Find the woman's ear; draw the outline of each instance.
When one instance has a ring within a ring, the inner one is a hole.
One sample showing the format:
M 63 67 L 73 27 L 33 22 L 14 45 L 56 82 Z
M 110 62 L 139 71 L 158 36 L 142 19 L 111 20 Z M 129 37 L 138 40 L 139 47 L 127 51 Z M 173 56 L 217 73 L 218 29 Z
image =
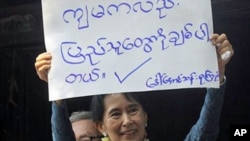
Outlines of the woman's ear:
M 102 122 L 97 122 L 95 123 L 94 124 L 95 128 L 101 133 L 105 133 L 104 127 Z

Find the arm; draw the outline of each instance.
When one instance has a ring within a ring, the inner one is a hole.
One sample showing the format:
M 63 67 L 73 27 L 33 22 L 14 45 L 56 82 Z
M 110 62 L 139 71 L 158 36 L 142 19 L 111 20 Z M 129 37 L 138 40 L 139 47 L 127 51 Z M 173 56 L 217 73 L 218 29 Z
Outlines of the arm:
M 75 137 L 74 134 L 69 118 L 67 107 L 65 101 L 61 101 L 61 103 L 60 104 L 56 104 L 59 102 L 54 102 L 53 100 L 52 105 L 52 118 L 51 116 L 52 133 L 53 141 L 75 141 Z
M 53 141 L 74 141 L 75 139 L 73 130 L 71 124 L 69 120 L 69 117 L 65 101 L 63 100 L 52 101 L 52 118 L 51 116 L 52 133 Z M 50 53 L 45 52 L 40 54 L 39 54 L 37 58 L 36 57 L 35 67 L 37 74 L 42 81 L 48 82 L 48 72 L 51 67 L 51 61 L 52 57 Z
M 219 123 L 221 110 L 223 105 L 223 101 L 225 88 L 225 82 L 224 78 L 225 68 L 226 64 L 230 61 L 230 59 L 234 53 L 232 46 L 228 40 L 226 35 L 224 34 L 218 35 L 220 34 L 213 34 L 211 38 L 212 43 L 216 48 L 218 64 L 220 81 L 220 85 L 221 85 L 219 89 L 212 88 L 208 88 L 207 91 L 204 103 L 202 109 L 200 113 L 200 117 L 196 123 L 191 129 L 187 136 L 186 135 L 185 141 L 215 141 L 219 133 Z M 230 54 L 227 59 L 222 60 L 224 59 L 220 56 L 229 50 Z
M 219 123 L 221 110 L 223 105 L 223 101 L 225 88 L 225 84 L 223 84 L 219 89 L 213 88 L 208 88 L 207 91 L 204 103 L 201 111 L 200 116 L 198 120 L 194 126 L 192 127 L 190 131 L 186 137 L 185 141 L 215 141 L 219 133 Z

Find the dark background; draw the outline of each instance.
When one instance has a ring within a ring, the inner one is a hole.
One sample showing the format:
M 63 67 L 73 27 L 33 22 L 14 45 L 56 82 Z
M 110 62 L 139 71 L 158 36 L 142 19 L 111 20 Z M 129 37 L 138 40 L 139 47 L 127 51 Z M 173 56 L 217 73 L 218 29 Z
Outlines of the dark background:
M 43 36 L 41 7 L 40 0 L 0 0 L 0 85 L 0 141 L 51 141 L 50 115 L 51 116 L 50 102 L 48 102 L 48 91 L 47 84 L 39 79 L 36 74 L 34 67 L 35 58 L 40 53 L 45 51 Z M 214 20 L 214 31 L 217 33 L 226 33 L 234 48 L 235 54 L 227 66 L 226 74 L 227 78 L 227 86 L 223 109 L 222 109 L 220 126 L 221 130 L 218 141 L 229 141 L 229 125 L 240 124 L 250 124 L 250 114 L 249 110 L 250 106 L 249 71 L 250 17 L 250 0 L 212 0 L 212 4 Z M 205 89 L 183 89 L 181 90 L 174 90 L 154 92 L 149 92 L 147 96 L 150 100 L 150 106 L 148 107 L 149 121 L 148 125 L 149 135 L 152 141 L 160 141 L 164 140 L 177 141 L 181 141 L 198 118 L 200 110 L 204 100 Z M 68 100 L 69 110 L 72 111 L 82 109 L 82 107 L 87 107 L 91 97 L 81 98 Z M 26 17 L 20 21 L 20 16 Z

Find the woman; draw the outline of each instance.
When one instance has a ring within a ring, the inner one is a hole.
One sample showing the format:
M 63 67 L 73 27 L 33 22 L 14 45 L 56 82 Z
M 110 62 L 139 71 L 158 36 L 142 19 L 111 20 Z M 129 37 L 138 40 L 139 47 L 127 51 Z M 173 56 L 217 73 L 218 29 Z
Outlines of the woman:
M 147 135 L 145 128 L 147 124 L 148 117 L 142 105 L 137 97 L 136 98 L 137 94 L 125 93 L 116 93 L 118 94 L 98 95 L 93 97 L 92 102 L 91 111 L 92 109 L 93 119 L 95 123 L 95 127 L 104 135 L 103 141 L 141 141 L 145 140 Z M 221 109 L 223 101 L 223 95 L 225 87 L 225 78 L 224 74 L 226 65 L 234 53 L 233 49 L 225 34 L 213 34 L 211 38 L 211 43 L 215 46 L 217 51 L 220 80 L 221 85 L 219 89 L 209 88 L 207 92 L 204 104 L 201 111 L 199 119 L 189 132 L 185 139 L 187 141 L 199 140 L 200 141 L 207 140 L 211 141 L 216 140 L 219 130 L 219 122 Z M 37 58 L 35 65 L 38 76 L 43 80 L 47 81 L 47 71 L 50 67 L 50 62 L 51 56 L 47 53 L 39 55 Z M 226 58 L 221 57 L 225 52 L 230 52 Z
M 93 97 L 92 102 L 92 107 L 93 119 L 95 123 L 97 128 L 104 136 L 108 136 L 106 140 L 117 141 L 123 141 L 127 140 L 132 141 L 143 141 L 146 137 L 146 133 L 145 128 L 147 125 L 147 115 L 139 101 L 140 99 L 136 98 L 137 94 L 125 94 L 119 93 L 121 94 L 98 95 Z M 221 85 L 220 89 L 207 89 L 207 92 L 204 106 L 203 106 L 199 120 L 197 122 L 190 131 L 185 140 L 202 140 L 210 140 L 208 141 L 216 140 L 218 134 L 220 113 L 223 101 L 223 96 L 225 85 L 224 75 L 225 67 L 229 60 L 229 58 L 222 59 L 221 56 L 224 52 L 229 51 L 233 53 L 232 47 L 228 41 L 225 34 L 220 35 L 214 34 L 211 39 L 213 44 L 217 46 L 218 61 L 220 76 L 220 81 Z
M 134 141 L 143 141 L 143 139 L 146 139 L 146 132 L 145 128 L 147 125 L 147 115 L 143 108 L 141 103 L 139 102 L 140 98 L 136 97 L 139 94 L 125 93 L 120 93 L 118 94 L 99 95 L 93 97 L 92 102 L 91 109 L 93 113 L 92 117 L 97 129 L 107 138 L 113 141 L 121 141 L 125 140 Z

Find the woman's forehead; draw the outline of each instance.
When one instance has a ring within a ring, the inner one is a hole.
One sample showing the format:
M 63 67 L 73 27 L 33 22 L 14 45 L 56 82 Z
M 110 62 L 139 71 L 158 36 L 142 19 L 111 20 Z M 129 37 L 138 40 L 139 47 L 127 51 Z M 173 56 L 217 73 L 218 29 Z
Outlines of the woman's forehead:
M 122 93 L 112 93 L 114 94 L 109 94 L 104 97 L 104 102 L 107 101 L 112 101 L 115 100 L 113 101 L 119 100 L 126 99 L 124 94 Z
M 111 105 L 111 103 L 114 104 L 121 104 L 121 102 L 124 102 L 132 104 L 133 103 L 137 103 L 138 105 L 138 102 L 132 97 L 126 97 L 125 94 L 121 93 L 118 93 L 114 94 L 110 94 L 105 96 L 104 101 L 104 103 L 107 107 L 107 105 Z

